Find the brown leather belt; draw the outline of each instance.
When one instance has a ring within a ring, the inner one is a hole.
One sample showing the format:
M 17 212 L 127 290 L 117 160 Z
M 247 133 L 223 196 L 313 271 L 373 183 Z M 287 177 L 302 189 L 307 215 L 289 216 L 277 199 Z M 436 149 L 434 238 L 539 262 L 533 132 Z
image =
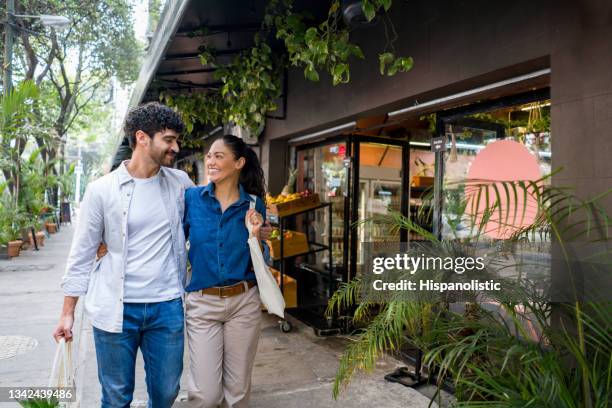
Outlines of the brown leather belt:
M 220 287 L 212 287 L 200 290 L 202 295 L 206 294 L 218 296 L 222 298 L 232 297 L 244 293 L 257 284 L 252 281 L 242 281 L 233 285 Z

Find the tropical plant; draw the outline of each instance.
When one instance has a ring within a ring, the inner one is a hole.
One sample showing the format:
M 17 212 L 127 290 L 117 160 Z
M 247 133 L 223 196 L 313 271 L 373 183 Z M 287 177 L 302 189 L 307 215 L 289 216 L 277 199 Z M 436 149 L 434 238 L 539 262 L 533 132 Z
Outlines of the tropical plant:
M 4 193 L 5 186 L 5 182 L 0 188 L 0 245 L 20 238 L 22 229 L 26 222 L 27 218 L 23 211 L 14 202 L 9 195 Z
M 0 113 L 0 166 L 5 180 L 7 184 L 8 192 L 12 197 L 15 203 L 18 203 L 21 184 L 21 156 L 27 144 L 30 127 L 28 122 L 32 117 L 32 105 L 38 96 L 38 90 L 35 84 L 31 81 L 24 81 L 7 93 L 0 96 L 0 105 L 2 109 Z
M 379 357 L 386 351 L 394 351 L 409 343 L 425 352 L 424 362 L 431 374 L 437 374 L 440 386 L 446 377 L 455 383 L 457 406 L 468 407 L 607 407 L 612 389 L 612 336 L 609 330 L 612 320 L 611 304 L 584 298 L 579 292 L 571 291 L 573 302 L 553 303 L 542 289 L 543 285 L 525 278 L 506 282 L 511 293 L 486 293 L 487 302 L 498 305 L 495 312 L 481 305 L 482 296 L 475 294 L 466 305 L 466 313 L 452 312 L 448 306 L 449 298 L 430 298 L 413 294 L 394 294 L 384 299 L 372 299 L 367 296 L 367 279 L 362 277 L 341 286 L 328 303 L 328 314 L 353 312 L 349 319 L 367 324 L 347 348 L 340 362 L 333 391 L 335 397 L 357 370 L 371 370 Z M 479 180 L 465 182 L 466 199 L 457 205 L 464 209 L 463 219 L 470 228 L 469 246 L 455 241 L 441 241 L 417 222 L 396 213 L 368 221 L 394 229 L 407 229 L 427 238 L 428 245 L 417 245 L 417 252 L 441 256 L 473 256 L 473 248 L 486 248 L 491 264 L 520 244 L 539 243 L 560 253 L 567 267 L 571 266 L 570 249 L 573 243 L 601 244 L 603 249 L 590 258 L 598 261 L 584 268 L 609 267 L 611 251 L 604 246 L 609 240 L 610 219 L 600 202 L 612 189 L 590 199 L 582 199 L 573 194 L 572 189 L 547 185 L 543 180 L 489 183 Z M 536 202 L 537 216 L 529 225 L 514 227 L 507 239 L 493 241 L 485 235 L 493 228 L 511 228 L 524 218 L 528 210 L 528 204 L 518 207 L 518 197 L 531 198 Z M 427 271 L 429 277 L 450 279 L 441 271 Z M 516 261 L 504 264 L 519 271 L 524 265 Z M 426 209 L 418 217 L 430 215 Z

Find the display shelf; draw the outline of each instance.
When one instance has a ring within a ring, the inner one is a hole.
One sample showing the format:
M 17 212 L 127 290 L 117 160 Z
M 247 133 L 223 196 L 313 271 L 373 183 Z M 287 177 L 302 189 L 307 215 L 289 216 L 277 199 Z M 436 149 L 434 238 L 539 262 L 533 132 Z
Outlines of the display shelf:
M 329 298 L 335 289 L 337 277 L 333 272 L 333 253 L 332 248 L 333 244 L 332 231 L 333 218 L 332 203 L 326 202 L 314 207 L 295 212 L 285 216 L 281 216 L 273 222 L 279 226 L 280 248 L 280 258 L 272 260 L 280 273 L 281 291 L 284 291 L 283 278 L 285 274 L 297 280 L 298 292 L 306 295 L 298 296 L 298 307 L 286 309 L 287 313 L 311 326 L 317 335 L 335 334 L 340 332 L 340 328 L 335 319 L 329 320 L 324 317 L 323 312 L 319 313 L 313 310 L 313 302 L 319 307 L 326 305 Z M 309 234 L 314 235 L 312 230 L 305 228 L 310 249 L 307 251 L 289 256 L 285 256 L 285 250 L 284 233 L 287 228 L 287 224 L 297 216 L 317 211 L 318 210 L 325 210 L 329 219 L 327 230 L 322 236 L 327 242 L 320 242 L 315 239 L 310 239 Z M 288 268 L 291 260 L 313 254 L 328 252 L 323 269 L 312 267 L 302 262 L 297 268 L 294 263 L 295 270 Z

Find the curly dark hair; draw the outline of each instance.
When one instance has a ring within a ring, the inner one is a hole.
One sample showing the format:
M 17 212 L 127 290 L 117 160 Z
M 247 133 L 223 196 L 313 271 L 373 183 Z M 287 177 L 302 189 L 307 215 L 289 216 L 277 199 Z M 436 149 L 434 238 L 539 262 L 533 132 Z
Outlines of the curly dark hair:
M 138 106 L 132 109 L 127 115 L 124 126 L 124 130 L 125 134 L 128 139 L 130 147 L 134 149 L 136 142 L 135 133 L 139 130 L 143 131 L 153 139 L 155 133 L 168 129 L 173 130 L 179 134 L 183 132 L 185 126 L 179 114 L 167 106 L 156 102 L 149 102 Z
M 217 138 L 223 140 L 224 144 L 231 150 L 236 160 L 241 157 L 245 157 L 245 166 L 240 170 L 239 182 L 243 187 L 247 193 L 256 195 L 265 202 L 266 188 L 264 173 L 256 154 L 242 139 L 232 135 L 225 135 Z

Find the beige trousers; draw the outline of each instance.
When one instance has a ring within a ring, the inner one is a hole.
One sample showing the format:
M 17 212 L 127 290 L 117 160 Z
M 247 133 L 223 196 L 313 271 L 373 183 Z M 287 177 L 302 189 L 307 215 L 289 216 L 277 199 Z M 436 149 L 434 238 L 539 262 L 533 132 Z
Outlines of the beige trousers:
M 189 406 L 196 408 L 214 408 L 222 405 L 231 408 L 248 408 L 251 383 L 251 375 L 260 333 L 261 319 L 261 306 L 257 285 L 241 295 L 226 298 L 194 292 L 186 294 L 186 328 L 190 362 L 188 396 Z

